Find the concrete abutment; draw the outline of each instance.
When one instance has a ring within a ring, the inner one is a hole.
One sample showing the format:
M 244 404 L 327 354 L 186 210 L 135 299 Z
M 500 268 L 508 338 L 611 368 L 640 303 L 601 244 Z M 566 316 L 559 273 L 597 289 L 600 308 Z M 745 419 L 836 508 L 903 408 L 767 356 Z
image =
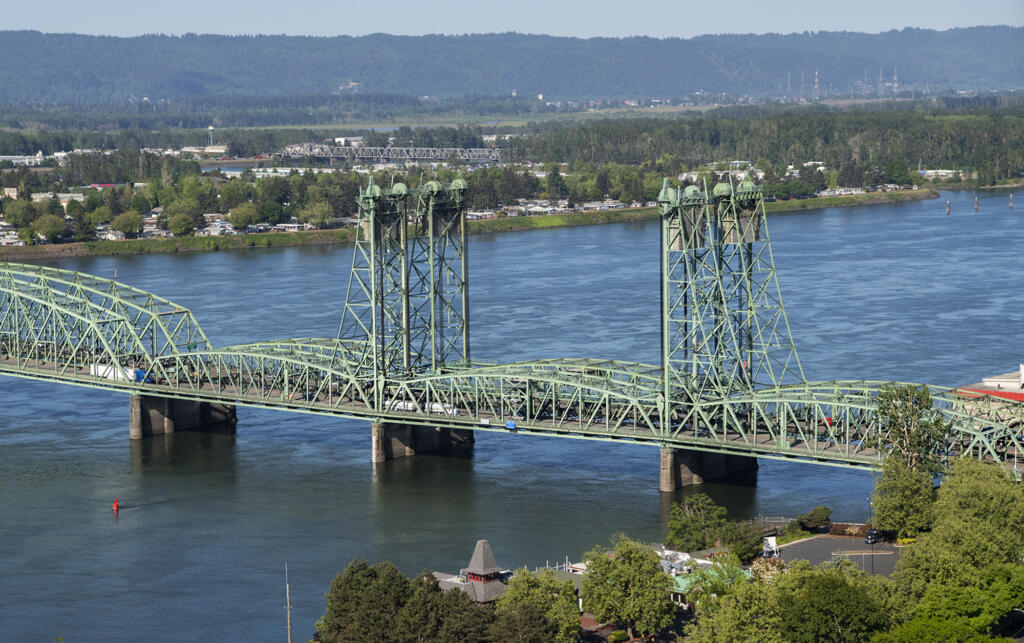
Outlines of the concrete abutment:
M 371 426 L 371 461 L 377 463 L 428 452 L 449 453 L 471 448 L 475 440 L 473 431 L 466 429 L 455 429 L 382 422 L 373 422 Z
M 194 401 L 143 395 L 132 395 L 130 399 L 130 439 L 140 439 L 154 435 L 159 435 L 191 430 L 214 430 L 233 433 L 237 422 L 235 405 Z
M 680 488 L 715 481 L 726 481 L 747 483 L 755 476 L 758 466 L 756 457 L 752 457 L 669 448 L 662 448 L 660 454 L 659 491 L 664 492 L 673 492 Z

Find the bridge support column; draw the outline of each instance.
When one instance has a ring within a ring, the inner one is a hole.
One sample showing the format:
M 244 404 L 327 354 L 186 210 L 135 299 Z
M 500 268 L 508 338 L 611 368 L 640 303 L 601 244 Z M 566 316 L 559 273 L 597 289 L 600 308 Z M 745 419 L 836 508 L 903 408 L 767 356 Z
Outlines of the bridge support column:
M 471 447 L 475 440 L 473 431 L 466 429 L 454 429 L 435 427 L 427 427 L 381 422 L 373 422 L 371 426 L 371 462 L 377 463 L 427 452 L 449 452 Z
M 733 481 L 739 478 L 750 477 L 757 469 L 757 458 L 732 455 L 691 451 L 683 449 L 661 448 L 659 487 L 660 492 L 672 492 L 679 488 L 702 484 L 706 481 L 725 480 Z
M 179 431 L 218 429 L 234 433 L 237 420 L 235 406 L 215 403 L 188 401 L 154 396 L 132 395 L 130 399 L 130 439 L 140 439 L 154 435 L 167 434 Z

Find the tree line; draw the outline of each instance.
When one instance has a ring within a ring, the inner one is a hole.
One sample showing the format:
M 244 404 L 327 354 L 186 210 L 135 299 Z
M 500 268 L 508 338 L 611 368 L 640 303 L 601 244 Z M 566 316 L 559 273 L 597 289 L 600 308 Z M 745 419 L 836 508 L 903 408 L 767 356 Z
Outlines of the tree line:
M 685 119 L 609 119 L 563 127 L 539 135 L 514 137 L 507 144 L 514 159 L 563 162 L 616 163 L 632 165 L 652 164 L 668 172 L 719 161 L 764 159 L 776 168 L 798 161 L 819 161 L 836 170 L 854 164 L 867 168 L 878 167 L 897 161 L 913 167 L 983 170 L 992 180 L 1024 176 L 1024 107 L 1015 107 L 976 113 L 947 113 L 850 111 L 842 112 L 793 112 L 743 119 L 709 118 Z
M 108 103 L 94 104 L 60 103 L 0 105 L 0 127 L 11 129 L 80 130 L 129 130 L 204 129 L 211 125 L 220 128 L 291 126 L 315 126 L 426 117 L 506 116 L 527 117 L 549 113 L 579 111 L 581 106 L 548 104 L 533 97 L 491 96 L 464 96 L 432 99 L 398 94 L 333 94 L 290 96 L 257 96 L 220 94 L 153 100 L 131 100 L 113 104 Z

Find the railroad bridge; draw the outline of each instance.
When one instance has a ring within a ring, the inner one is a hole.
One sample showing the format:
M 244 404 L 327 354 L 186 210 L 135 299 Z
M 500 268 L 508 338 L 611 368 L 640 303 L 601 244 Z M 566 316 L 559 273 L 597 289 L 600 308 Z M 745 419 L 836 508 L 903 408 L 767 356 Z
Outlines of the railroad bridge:
M 337 337 L 293 338 L 222 347 L 212 345 L 192 313 L 183 306 L 116 281 L 48 267 L 0 263 L 0 374 L 130 393 L 131 438 L 235 421 L 236 405 L 368 420 L 372 427 L 372 458 L 376 462 L 436 449 L 471 445 L 476 430 L 654 445 L 660 448 L 662 491 L 756 468 L 756 458 L 795 460 L 842 467 L 876 468 L 893 445 L 894 431 L 874 414 L 881 381 L 806 381 L 790 332 L 777 279 L 760 188 L 748 181 L 678 189 L 665 184 L 659 197 L 661 217 L 661 364 L 646 364 L 596 359 L 558 358 L 502 364 L 471 359 L 464 180 L 445 185 L 432 181 L 414 190 L 399 182 L 383 189 L 371 180 L 358 196 L 358 225 L 347 295 Z M 950 423 L 947 436 L 935 449 L 947 458 L 970 457 L 999 462 L 1018 476 L 1024 471 L 1023 406 L 1020 400 L 928 385 L 936 407 Z
M 429 162 L 443 162 L 453 159 L 463 163 L 494 163 L 502 161 L 502 150 L 498 148 L 424 147 L 408 147 L 388 146 L 384 147 L 362 146 L 351 147 L 316 143 L 299 143 L 286 146 L 277 155 L 286 158 L 306 158 L 325 159 L 332 162 L 336 160 L 358 160 L 382 163 L 394 161 Z

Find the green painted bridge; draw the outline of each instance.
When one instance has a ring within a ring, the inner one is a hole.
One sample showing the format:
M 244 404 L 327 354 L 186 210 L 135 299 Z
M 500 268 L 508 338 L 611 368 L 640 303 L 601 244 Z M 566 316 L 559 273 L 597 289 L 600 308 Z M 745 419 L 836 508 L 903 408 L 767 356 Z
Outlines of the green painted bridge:
M 363 419 L 373 422 L 375 460 L 416 452 L 415 435 L 471 436 L 470 429 L 656 445 L 662 448 L 662 490 L 731 473 L 757 457 L 800 460 L 845 467 L 876 467 L 893 446 L 897 430 L 875 417 L 875 399 L 886 381 L 805 381 L 791 336 L 776 277 L 760 191 L 753 183 L 719 184 L 712 189 L 662 189 L 662 365 L 586 359 L 556 359 L 500 364 L 471 360 L 469 342 L 469 291 L 463 181 L 444 186 L 432 181 L 414 192 L 397 183 L 384 191 L 371 180 L 358 199 L 360 223 L 339 337 L 288 339 L 214 348 L 190 311 L 156 295 L 95 276 L 45 267 L 0 263 L 0 374 L 124 392 L 170 422 L 171 402 L 255 407 Z M 1006 399 L 929 385 L 936 406 L 950 423 L 947 436 L 935 449 L 945 457 L 971 457 L 1000 462 L 1017 474 L 1024 470 L 1023 404 Z

